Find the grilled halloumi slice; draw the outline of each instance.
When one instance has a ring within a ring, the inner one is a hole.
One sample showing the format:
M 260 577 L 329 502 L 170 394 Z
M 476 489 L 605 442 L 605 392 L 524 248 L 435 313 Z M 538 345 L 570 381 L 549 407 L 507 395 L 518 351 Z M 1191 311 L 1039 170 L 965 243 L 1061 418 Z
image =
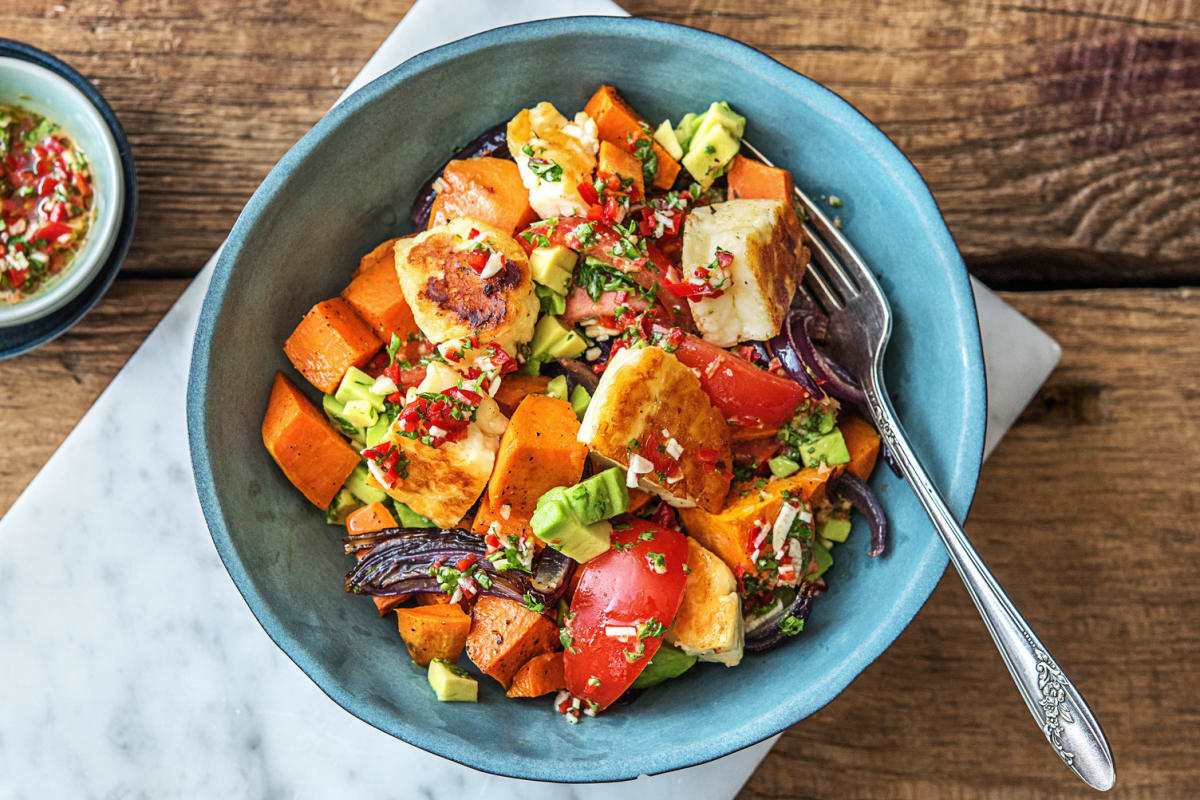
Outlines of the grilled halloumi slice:
M 507 138 L 509 151 L 516 161 L 524 184 L 529 191 L 531 207 L 543 218 L 584 214 L 586 205 L 576 189 L 581 182 L 591 182 L 596 165 L 599 143 L 596 123 L 584 112 L 578 112 L 571 122 L 549 102 L 541 102 L 532 109 L 523 109 L 507 125 Z
M 737 592 L 737 583 L 731 570 L 722 560 L 699 544 L 695 539 L 688 537 L 688 574 L 682 601 L 673 625 L 666 635 L 667 641 L 701 660 L 723 663 L 728 667 L 736 666 L 742 658 L 744 647 L 744 627 L 741 602 Z
M 535 293 L 528 259 L 524 251 L 508 233 L 481 221 L 468 218 L 458 218 L 411 237 L 397 240 L 395 246 L 396 269 L 403 294 L 420 329 L 435 344 L 477 333 L 481 343 L 496 342 L 510 354 L 515 354 L 517 345 L 530 341 L 540 305 Z M 478 273 L 467 263 L 471 248 L 483 248 L 496 257 Z
M 621 350 L 613 356 L 596 389 L 581 424 L 578 437 L 600 462 L 625 468 L 630 482 L 665 499 L 669 504 L 679 507 L 697 506 L 716 513 L 722 507 L 729 487 L 731 466 L 730 437 L 725 420 L 711 402 L 695 374 L 672 355 L 657 347 Z M 650 466 L 651 460 L 669 469 L 673 476 Z M 651 452 L 642 452 L 649 443 Z
M 732 263 L 723 268 L 728 278 L 721 296 L 689 301 L 696 324 L 704 339 L 721 347 L 728 347 L 742 341 L 770 339 L 779 332 L 794 294 L 803 276 L 809 257 L 797 215 L 784 201 L 760 199 L 735 199 L 693 209 L 685 219 L 681 269 L 686 281 L 696 268 L 708 269 L 716 263 L 719 249 L 732 254 Z
M 477 410 L 475 420 L 468 426 L 466 438 L 452 442 L 446 442 L 435 448 L 399 434 L 398 420 L 389 433 L 389 440 L 404 453 L 407 460 L 407 477 L 400 480 L 390 489 L 385 489 L 389 495 L 444 528 L 457 526 L 482 492 L 492 472 L 500 437 L 508 422 L 493 399 L 484 395 Z M 417 388 L 417 393 L 438 392 L 458 384 L 462 376 L 447 365 L 435 362 L 430 364 L 425 378 Z

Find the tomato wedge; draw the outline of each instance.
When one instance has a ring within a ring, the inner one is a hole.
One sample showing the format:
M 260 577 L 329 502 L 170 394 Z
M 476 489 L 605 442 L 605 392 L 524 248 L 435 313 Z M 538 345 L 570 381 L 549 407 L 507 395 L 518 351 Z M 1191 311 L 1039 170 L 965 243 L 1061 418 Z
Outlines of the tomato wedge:
M 757 367 L 742 358 L 692 335 L 685 335 L 674 354 L 685 365 L 698 371 L 702 386 L 718 410 L 733 424 L 744 427 L 778 427 L 787 423 L 794 415 L 798 407 L 809 395 L 804 389 L 794 382 Z M 671 329 L 655 324 L 654 332 L 666 334 Z
M 625 692 L 649 662 L 661 644 L 663 632 L 673 621 L 684 594 L 687 551 L 685 535 L 637 518 L 614 526 L 611 550 L 584 564 L 571 605 L 568 627 L 571 644 L 563 654 L 567 691 L 584 701 L 598 704 L 595 710 L 603 710 Z

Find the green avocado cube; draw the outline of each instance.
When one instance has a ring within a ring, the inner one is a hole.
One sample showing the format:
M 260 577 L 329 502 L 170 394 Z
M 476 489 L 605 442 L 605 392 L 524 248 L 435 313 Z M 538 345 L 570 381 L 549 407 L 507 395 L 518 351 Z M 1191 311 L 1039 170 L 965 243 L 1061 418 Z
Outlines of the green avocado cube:
M 393 505 L 396 520 L 401 527 L 415 528 L 424 528 L 437 527 L 434 522 L 412 510 L 409 506 L 399 501 L 393 499 Z
M 363 505 L 347 489 L 343 488 L 337 494 L 326 511 L 326 523 L 333 525 L 344 525 L 349 514 Z
M 430 661 L 427 674 L 429 683 L 439 701 L 446 702 L 478 702 L 478 682 L 465 671 L 446 659 L 436 658 Z
M 381 502 L 387 498 L 387 494 L 382 490 L 368 484 L 369 473 L 365 462 L 360 462 L 350 474 L 345 482 L 344 487 L 348 491 L 364 505 L 376 502 Z
M 559 375 L 549 381 L 546 393 L 551 396 L 564 401 L 568 401 L 567 388 L 567 381 L 565 375 Z
M 351 367 L 343 378 L 334 396 L 340 402 L 344 404 L 354 401 L 364 401 L 371 405 L 376 412 L 382 411 L 384 407 L 385 396 L 373 393 L 371 389 L 375 383 L 375 379 L 355 367 Z
M 783 478 L 793 474 L 800 469 L 800 465 L 792 459 L 786 456 L 780 455 L 772 458 L 768 460 L 768 466 L 773 475 L 778 478 Z
M 590 344 L 587 339 L 579 334 L 572 328 L 568 328 L 552 316 L 543 316 L 536 325 L 531 343 L 530 359 L 544 361 L 556 358 L 574 358 L 582 354 Z
M 630 500 L 622 469 L 614 467 L 603 471 L 565 490 L 563 496 L 571 510 L 582 524 L 589 525 L 618 515 L 629 510 Z
M 684 151 L 669 120 L 664 120 L 656 130 L 653 135 L 654 140 L 674 159 L 678 160 L 682 158 Z
M 534 281 L 562 295 L 566 294 L 569 289 L 578 257 L 574 251 L 564 246 L 559 245 L 551 247 L 537 247 L 531 253 L 529 259 L 532 277 Z
M 840 430 L 835 429 L 811 441 L 802 442 L 798 448 L 805 467 L 814 468 L 823 463 L 832 466 L 848 463 L 850 458 L 843 436 Z
M 331 395 L 325 394 L 322 399 L 322 405 L 325 415 L 336 430 L 348 437 L 357 440 L 363 440 L 363 431 L 346 419 L 344 411 L 344 404 Z
M 585 388 L 580 385 L 576 385 L 572 391 L 570 397 L 570 403 L 578 419 L 582 420 L 586 412 L 591 400 L 591 396 Z
M 368 400 L 351 400 L 345 403 L 342 417 L 357 428 L 367 429 L 378 423 L 379 415 Z
M 713 102 L 700 121 L 700 128 L 710 121 L 716 122 L 726 129 L 734 136 L 740 139 L 744 134 L 746 120 L 744 116 L 734 112 L 726 101 Z
M 584 563 L 608 550 L 611 542 L 611 525 L 606 521 L 584 524 L 576 516 L 566 498 L 564 487 L 555 487 L 540 497 L 531 520 L 531 526 L 535 534 L 545 543 L 580 563 Z
M 632 688 L 639 689 L 646 688 L 657 685 L 667 680 L 680 676 L 693 666 L 697 660 L 697 656 L 685 654 L 681 649 L 664 642 L 632 684 Z
M 547 314 L 553 316 L 559 316 L 566 312 L 566 297 L 545 286 L 535 283 L 535 293 L 539 300 L 540 310 L 541 314 Z
M 832 555 L 828 549 L 817 542 L 811 544 L 813 561 L 817 564 L 817 571 L 806 576 L 806 580 L 810 581 L 815 581 L 823 575 L 833 564 L 833 559 Z
M 740 147 L 740 140 L 719 122 L 714 119 L 709 119 L 700 126 L 692 140 L 689 148 L 682 160 L 682 164 L 699 184 L 707 190 L 737 153 Z
M 850 519 L 831 518 L 820 524 L 818 531 L 818 535 L 829 541 L 836 542 L 845 542 L 850 532 L 852 525 Z
M 364 431 L 364 440 L 367 447 L 373 447 L 377 445 L 386 438 L 391 426 L 393 420 L 385 415 L 380 414 L 378 420 L 375 424 Z
M 702 115 L 694 113 L 687 113 L 681 120 L 679 124 L 674 131 L 677 140 L 682 150 L 686 151 L 689 147 L 690 143 L 701 123 L 702 119 Z

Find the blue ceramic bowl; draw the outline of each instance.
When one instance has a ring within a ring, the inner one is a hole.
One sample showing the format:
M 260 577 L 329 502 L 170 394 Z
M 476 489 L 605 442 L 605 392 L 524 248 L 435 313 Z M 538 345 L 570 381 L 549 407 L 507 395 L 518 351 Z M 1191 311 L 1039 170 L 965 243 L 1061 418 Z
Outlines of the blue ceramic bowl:
M 948 558 L 911 492 L 884 468 L 873 479 L 894 529 L 888 557 L 867 559 L 867 532 L 860 520 L 848 543 L 836 549 L 830 592 L 820 598 L 804 635 L 771 653 L 748 656 L 736 670 L 706 664 L 623 707 L 572 727 L 551 711 L 549 700 L 510 701 L 494 681 L 483 680 L 479 705 L 437 703 L 388 620 L 379 620 L 372 605 L 340 588 L 348 565 L 335 532 L 287 482 L 260 444 L 259 425 L 273 373 L 291 371 L 280 346 L 306 308 L 341 291 L 359 256 L 382 240 L 406 231 L 406 213 L 418 186 L 461 142 L 541 99 L 575 112 L 601 82 L 613 84 L 654 122 L 724 98 L 748 118 L 747 137 L 815 194 L 835 193 L 847 202 L 841 212 L 849 236 L 877 269 L 897 315 L 886 374 L 906 429 L 958 517 L 965 516 L 976 484 L 985 426 L 985 383 L 977 321 L 967 274 L 933 199 L 915 169 L 882 133 L 841 98 L 747 46 L 712 34 L 642 19 L 568 18 L 497 29 L 421 54 L 365 87 L 329 114 L 281 160 L 249 202 L 228 240 L 204 304 L 193 356 L 188 398 L 189 434 L 199 494 L 214 541 L 232 577 L 268 634 L 328 695 L 354 715 L 420 748 L 494 774 L 554 781 L 612 781 L 694 765 L 755 743 L 806 717 L 830 701 L 890 644 L 919 609 L 942 574 Z

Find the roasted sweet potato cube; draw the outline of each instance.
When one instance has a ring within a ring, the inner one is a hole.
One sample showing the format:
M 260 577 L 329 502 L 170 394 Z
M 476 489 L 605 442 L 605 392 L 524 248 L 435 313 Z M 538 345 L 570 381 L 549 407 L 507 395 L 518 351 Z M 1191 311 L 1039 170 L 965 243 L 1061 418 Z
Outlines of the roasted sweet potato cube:
M 373 252 L 378 254 L 367 267 L 357 273 L 352 281 L 342 292 L 342 297 L 384 343 L 390 342 L 393 334 L 399 336 L 404 343 L 399 357 L 414 362 L 418 356 L 420 332 L 402 292 L 395 267 L 394 252 L 394 239 L 382 245 Z
M 528 191 L 523 183 L 516 163 L 507 159 L 480 157 L 464 160 L 451 160 L 444 169 L 439 190 L 431 210 L 429 228 L 457 218 L 466 217 L 481 220 L 512 235 L 537 219 L 537 215 L 530 205 Z
M 604 85 L 600 87 L 588 102 L 584 110 L 596 122 L 600 139 L 610 142 L 629 151 L 632 143 L 642 138 L 650 140 L 657 159 L 657 168 L 653 183 L 655 188 L 666 189 L 672 187 L 681 165 L 655 141 L 642 117 L 618 94 L 613 86 Z
M 636 190 L 635 198 L 641 198 L 645 196 L 644 178 L 641 161 L 629 151 L 621 148 L 608 141 L 601 141 L 599 149 L 598 171 L 608 173 L 626 179 L 632 179 L 633 186 Z
M 504 377 L 499 388 L 494 396 L 496 402 L 505 416 L 511 417 L 520 403 L 528 394 L 546 394 L 549 382 L 549 377 L 540 375 L 530 376 L 517 373 L 513 373 Z
M 308 500 L 321 509 L 327 508 L 351 472 L 360 461 L 360 457 L 341 435 L 332 428 L 323 414 L 281 373 L 276 373 L 261 431 L 264 444 L 285 475 Z
M 334 393 L 349 367 L 361 367 L 384 345 L 380 339 L 343 298 L 337 297 L 316 304 L 303 318 L 284 344 L 284 351 L 293 365 L 313 385 L 324 393 Z
M 465 644 L 468 656 L 484 674 L 491 676 L 507 688 L 520 667 L 536 655 L 551 652 L 558 641 L 558 629 L 548 618 L 527 608 L 513 600 L 485 595 L 479 598 L 473 610 L 471 627 Z
M 488 483 L 488 495 L 497 509 L 507 504 L 517 516 L 528 517 L 532 514 L 541 495 L 555 486 L 570 486 L 580 481 L 587 455 L 587 446 L 577 440 L 580 424 L 570 405 L 564 401 L 547 395 L 532 394 L 524 398 L 513 414 L 501 438 L 494 469 Z
M 507 692 L 509 698 L 530 698 L 542 696 L 557 691 L 566 687 L 565 675 L 562 652 L 540 654 L 532 658 L 517 671 Z
M 739 154 L 733 159 L 727 174 L 729 193 L 729 199 L 763 199 L 782 200 L 790 205 L 794 198 L 794 181 L 789 171 L 746 158 Z
M 463 651 L 471 625 L 471 618 L 456 604 L 432 604 L 397 610 L 398 628 L 414 663 L 426 668 L 432 659 L 440 658 L 455 662 Z

